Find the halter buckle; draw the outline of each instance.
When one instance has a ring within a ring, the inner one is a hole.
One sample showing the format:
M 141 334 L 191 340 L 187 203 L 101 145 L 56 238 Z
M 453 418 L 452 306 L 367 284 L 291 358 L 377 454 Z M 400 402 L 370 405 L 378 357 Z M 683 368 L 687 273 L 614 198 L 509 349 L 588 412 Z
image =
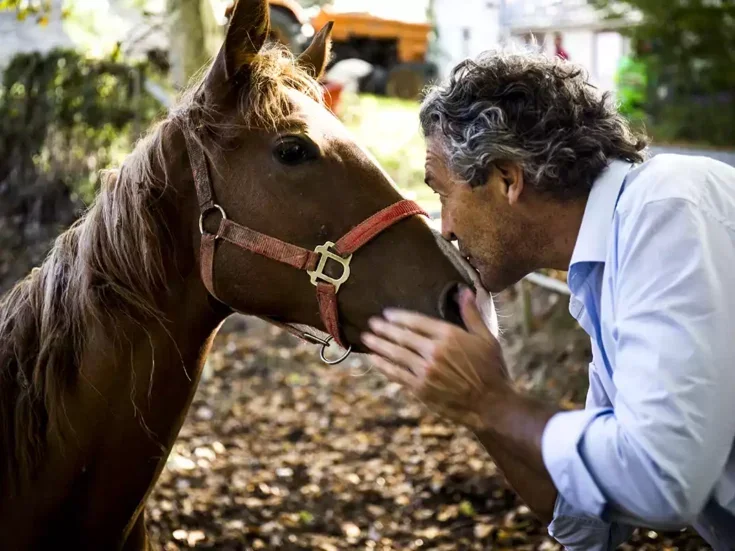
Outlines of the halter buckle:
M 350 263 L 353 255 L 343 257 L 329 250 L 336 245 L 333 242 L 328 241 L 324 244 L 316 247 L 314 250 L 319 256 L 319 261 L 314 271 L 307 270 L 311 281 L 312 285 L 317 286 L 319 280 L 330 283 L 335 286 L 335 293 L 338 292 L 342 284 L 348 280 L 350 276 Z M 329 259 L 335 261 L 342 266 L 343 271 L 341 277 L 334 279 L 323 272 Z

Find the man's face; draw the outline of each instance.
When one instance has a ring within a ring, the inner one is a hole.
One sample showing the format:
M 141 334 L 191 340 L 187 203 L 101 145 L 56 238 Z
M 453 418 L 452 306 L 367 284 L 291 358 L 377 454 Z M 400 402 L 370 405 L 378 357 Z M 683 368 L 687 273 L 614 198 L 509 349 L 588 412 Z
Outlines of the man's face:
M 445 153 L 438 140 L 430 138 L 427 143 L 426 182 L 440 197 L 442 205 L 442 233 L 446 239 L 457 240 L 461 252 L 479 273 L 484 287 L 491 292 L 498 292 L 517 282 L 533 269 L 532 250 L 534 233 L 524 213 L 506 182 L 518 177 L 519 171 L 508 173 L 494 168 L 486 185 L 472 187 L 457 176 L 448 168 Z

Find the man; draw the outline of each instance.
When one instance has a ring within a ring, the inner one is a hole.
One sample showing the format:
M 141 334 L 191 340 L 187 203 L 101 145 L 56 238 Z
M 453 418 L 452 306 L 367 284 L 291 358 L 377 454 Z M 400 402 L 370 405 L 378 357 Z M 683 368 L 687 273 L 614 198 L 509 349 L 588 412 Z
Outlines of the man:
M 555 55 L 559 58 L 563 60 L 569 60 L 569 55 L 563 47 L 563 35 L 558 31 L 555 35 L 554 43 L 555 45 Z
M 483 325 L 469 290 L 459 297 L 467 330 L 405 311 L 386 311 L 363 337 L 382 373 L 404 385 L 433 410 L 472 429 L 521 497 L 549 525 L 549 533 L 570 550 L 608 550 L 627 540 L 635 526 L 674 529 L 693 524 L 715 549 L 735 549 L 735 189 L 735 169 L 707 158 L 666 155 L 644 160 L 645 141 L 633 133 L 605 95 L 601 96 L 572 65 L 552 57 L 499 53 L 459 64 L 447 83 L 430 91 L 421 108 L 421 122 L 427 141 L 426 182 L 441 198 L 443 235 L 455 241 L 479 273 L 485 288 L 496 293 L 541 267 L 569 271 L 570 311 L 591 338 L 594 357 L 589 370 L 590 386 L 585 410 L 560 412 L 518 392 L 507 377 L 502 351 L 494 335 Z

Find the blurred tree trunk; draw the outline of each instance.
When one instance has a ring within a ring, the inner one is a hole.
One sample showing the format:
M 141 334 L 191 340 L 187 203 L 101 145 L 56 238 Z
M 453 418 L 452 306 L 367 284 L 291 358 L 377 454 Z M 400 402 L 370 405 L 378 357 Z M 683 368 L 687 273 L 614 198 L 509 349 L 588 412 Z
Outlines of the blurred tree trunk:
M 167 0 L 167 11 L 171 14 L 170 39 L 170 54 L 172 84 L 179 89 L 186 87 L 193 76 L 197 74 L 212 58 L 218 51 L 224 36 L 222 27 L 217 23 L 210 0 Z

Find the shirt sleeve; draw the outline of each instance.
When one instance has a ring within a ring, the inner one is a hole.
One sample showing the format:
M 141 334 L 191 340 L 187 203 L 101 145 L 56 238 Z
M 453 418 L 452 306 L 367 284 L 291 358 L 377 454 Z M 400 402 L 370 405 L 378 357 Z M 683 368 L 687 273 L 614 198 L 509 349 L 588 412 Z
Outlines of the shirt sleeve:
M 609 522 L 643 525 L 661 529 L 676 528 L 690 524 L 702 510 L 724 468 L 735 438 L 735 363 L 735 226 L 717 219 L 686 199 L 669 199 L 650 202 L 637 208 L 635 216 L 621 215 L 614 220 L 612 267 L 613 323 L 611 332 L 614 344 L 610 360 L 613 365 L 613 382 L 617 390 L 613 406 L 557 414 L 549 421 L 542 438 L 542 453 L 548 470 L 563 499 L 583 516 Z

